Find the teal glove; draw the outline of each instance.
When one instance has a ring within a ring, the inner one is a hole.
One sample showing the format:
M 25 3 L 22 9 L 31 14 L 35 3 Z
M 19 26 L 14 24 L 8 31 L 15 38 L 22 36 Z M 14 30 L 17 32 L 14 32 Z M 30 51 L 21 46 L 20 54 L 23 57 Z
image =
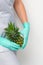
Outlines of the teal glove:
M 0 37 L 0 45 L 1 45 L 11 50 L 16 51 L 21 48 L 20 47 L 18 44 L 17 44 L 13 42 L 12 42 L 9 40 L 3 37 Z
M 29 22 L 25 22 L 23 23 L 24 31 L 23 29 L 20 33 L 24 36 L 24 42 L 22 46 L 23 49 L 26 47 L 28 39 L 28 37 L 30 30 L 30 23 Z
M 16 44 L 17 43 L 12 42 L 9 40 L 3 37 L 0 37 L 0 45 L 1 45 L 11 50 L 16 51 L 20 49 L 20 45 Z M 25 47 L 27 44 L 28 36 L 30 29 L 30 23 L 26 22 L 23 24 L 24 30 L 23 29 L 20 33 L 24 36 L 24 42 L 22 46 L 22 48 L 26 48 Z

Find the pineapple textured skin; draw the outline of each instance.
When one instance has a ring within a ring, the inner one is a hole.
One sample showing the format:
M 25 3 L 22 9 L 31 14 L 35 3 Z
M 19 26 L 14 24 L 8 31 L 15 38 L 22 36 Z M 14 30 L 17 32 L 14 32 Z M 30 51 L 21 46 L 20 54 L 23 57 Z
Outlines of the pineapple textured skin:
M 21 46 L 22 46 L 24 39 L 20 34 L 18 26 L 17 28 L 14 23 L 10 22 L 9 24 L 8 22 L 8 26 L 9 27 L 5 28 L 5 37 L 9 39 L 11 41 L 15 42 L 15 43 L 20 45 Z

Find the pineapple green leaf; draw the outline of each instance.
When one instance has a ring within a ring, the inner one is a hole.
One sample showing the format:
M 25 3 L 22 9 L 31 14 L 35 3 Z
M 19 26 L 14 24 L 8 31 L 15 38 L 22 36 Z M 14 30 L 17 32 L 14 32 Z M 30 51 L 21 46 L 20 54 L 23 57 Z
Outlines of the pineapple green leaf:
M 15 26 L 15 24 L 11 22 L 9 24 L 8 22 L 8 27 L 4 29 L 5 31 L 5 36 L 10 40 L 20 45 L 21 46 L 22 46 L 24 38 L 20 35 L 19 28 Z

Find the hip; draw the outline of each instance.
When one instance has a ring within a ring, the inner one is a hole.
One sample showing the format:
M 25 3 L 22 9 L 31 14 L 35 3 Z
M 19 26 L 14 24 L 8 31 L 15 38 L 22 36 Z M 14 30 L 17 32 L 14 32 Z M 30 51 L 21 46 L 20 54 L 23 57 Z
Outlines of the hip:
M 0 65 L 19 65 L 18 59 L 17 58 L 15 52 L 9 50 L 9 51 L 1 53 L 0 54 Z

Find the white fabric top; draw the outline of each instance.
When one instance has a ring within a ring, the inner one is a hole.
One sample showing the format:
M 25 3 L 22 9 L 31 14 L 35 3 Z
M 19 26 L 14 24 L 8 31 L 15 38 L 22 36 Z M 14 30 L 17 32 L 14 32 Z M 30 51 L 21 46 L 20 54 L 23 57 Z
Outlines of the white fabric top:
M 4 11 L 9 12 L 11 8 L 13 5 L 14 0 L 0 0 L 0 11 Z
M 13 4 L 14 0 L 0 0 L 0 36 L 4 30 L 3 30 L 7 25 L 10 19 L 11 19 L 11 22 L 14 17 L 14 16 L 13 12 L 14 14 L 13 9 Z M 0 46 L 0 52 L 8 51 L 8 49 L 4 47 Z
M 8 22 L 12 21 L 14 21 L 14 17 L 13 4 L 14 0 L 0 0 L 0 22 L 1 20 L 0 25 L 0 29 L 1 32 L 0 33 L 2 32 L 1 29 L 2 31 L 4 27 L 5 28 L 6 25 L 7 27 Z M 10 20 L 11 21 L 9 21 L 9 20 Z

